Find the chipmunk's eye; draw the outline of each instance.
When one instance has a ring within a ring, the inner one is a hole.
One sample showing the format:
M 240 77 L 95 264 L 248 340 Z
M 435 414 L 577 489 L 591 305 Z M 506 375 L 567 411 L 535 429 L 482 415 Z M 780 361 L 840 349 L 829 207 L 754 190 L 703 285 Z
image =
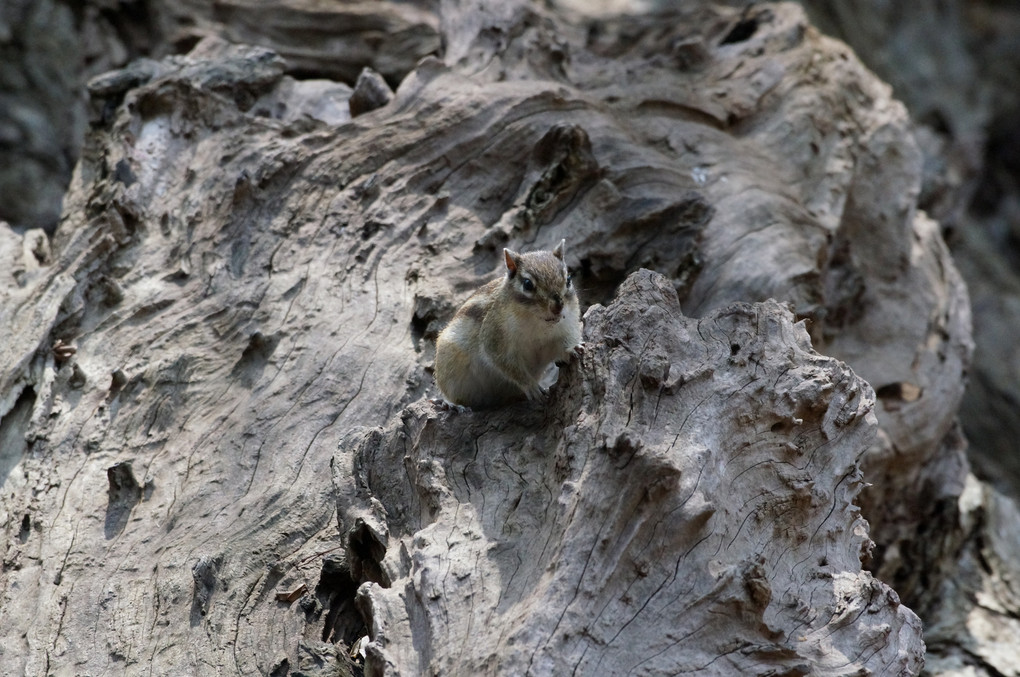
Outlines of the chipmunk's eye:
M 521 282 L 523 290 L 527 292 L 532 292 L 535 290 L 535 286 L 531 279 L 526 277 L 522 277 L 522 282 Z

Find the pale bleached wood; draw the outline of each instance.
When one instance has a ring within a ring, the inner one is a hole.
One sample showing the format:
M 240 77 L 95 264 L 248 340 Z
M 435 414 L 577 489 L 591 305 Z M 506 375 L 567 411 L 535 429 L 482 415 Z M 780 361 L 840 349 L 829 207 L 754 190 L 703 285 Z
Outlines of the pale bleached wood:
M 0 514 L 4 529 L 0 598 L 0 650 L 11 674 L 282 674 L 336 669 L 345 646 L 371 630 L 369 672 L 550 671 L 686 669 L 852 673 L 859 668 L 915 673 L 923 650 L 916 617 L 859 565 L 871 541 L 853 502 L 859 496 L 884 548 L 913 545 L 927 486 L 951 498 L 965 476 L 953 423 L 969 349 L 966 297 L 934 224 L 914 210 L 919 167 L 906 112 L 842 44 L 818 36 L 795 5 L 759 5 L 749 15 L 699 2 L 670 17 L 584 19 L 531 4 L 443 4 L 435 19 L 450 53 L 426 58 L 400 77 L 391 103 L 351 119 L 320 100 L 347 90 L 289 78 L 276 52 L 206 39 L 185 56 L 142 62 L 92 83 L 94 120 L 47 260 L 9 231 L 2 235 L 2 423 Z M 451 418 L 430 409 L 432 338 L 459 302 L 499 270 L 501 249 L 548 248 L 562 238 L 588 304 L 588 354 L 541 408 Z M 51 347 L 58 338 L 77 350 L 59 362 Z M 807 337 L 852 368 L 810 350 Z M 861 375 L 881 388 L 871 420 L 872 395 Z

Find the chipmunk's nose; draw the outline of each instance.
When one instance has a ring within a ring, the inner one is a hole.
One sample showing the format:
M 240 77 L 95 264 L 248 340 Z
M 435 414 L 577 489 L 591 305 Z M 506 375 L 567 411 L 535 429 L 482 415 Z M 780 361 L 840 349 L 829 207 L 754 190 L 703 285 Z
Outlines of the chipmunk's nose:
M 562 299 L 560 295 L 556 294 L 552 296 L 552 302 L 550 305 L 550 310 L 554 315 L 558 316 L 562 313 L 563 307 Z

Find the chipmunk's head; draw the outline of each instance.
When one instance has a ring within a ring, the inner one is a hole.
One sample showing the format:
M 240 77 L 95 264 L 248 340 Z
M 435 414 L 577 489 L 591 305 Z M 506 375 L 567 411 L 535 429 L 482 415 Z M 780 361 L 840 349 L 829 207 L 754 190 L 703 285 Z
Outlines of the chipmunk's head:
M 528 308 L 546 322 L 553 323 L 557 322 L 562 318 L 565 305 L 576 301 L 576 295 L 564 259 L 565 240 L 561 240 L 554 250 L 529 252 L 523 255 L 509 249 L 504 249 L 507 273 L 507 284 L 515 301 Z

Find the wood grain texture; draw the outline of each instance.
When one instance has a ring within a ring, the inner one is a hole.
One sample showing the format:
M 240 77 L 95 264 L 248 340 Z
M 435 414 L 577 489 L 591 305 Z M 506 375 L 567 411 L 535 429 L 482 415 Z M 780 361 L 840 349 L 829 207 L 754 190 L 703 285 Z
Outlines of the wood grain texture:
M 352 569 L 363 572 L 359 601 L 373 628 L 368 674 L 715 674 L 917 672 L 922 662 L 919 621 L 890 589 L 860 569 L 861 552 L 869 547 L 865 523 L 853 502 L 863 483 L 857 461 L 875 434 L 874 393 L 843 364 L 812 352 L 806 330 L 776 302 L 733 305 L 699 320 L 683 317 L 671 281 L 648 270 L 629 276 L 609 307 L 593 306 L 586 315 L 586 340 L 595 347 L 541 406 L 520 404 L 492 414 L 447 412 L 416 402 L 385 428 L 350 432 L 332 465 L 341 519 L 350 532 Z
M 142 61 L 91 82 L 93 121 L 48 254 L 35 239 L 0 228 L 0 519 L 4 527 L 0 598 L 0 659 L 10 674 L 322 674 L 352 669 L 345 649 L 368 632 L 369 673 L 670 673 L 919 671 L 923 647 L 917 618 L 860 565 L 875 540 L 881 565 L 918 546 L 918 525 L 963 492 L 966 467 L 954 421 L 970 349 L 967 299 L 935 224 L 915 209 L 920 163 L 905 110 L 845 46 L 817 34 L 794 4 L 757 5 L 751 15 L 701 2 L 668 17 L 588 17 L 535 4 L 462 1 L 430 6 L 443 48 L 398 72 L 393 99 L 352 119 L 344 106 L 350 89 L 292 77 L 279 53 L 207 35 L 185 55 Z M 470 292 L 500 272 L 502 249 L 548 249 L 563 239 L 585 303 L 587 356 L 540 407 L 454 417 L 431 409 L 434 336 Z M 309 592 L 294 602 L 279 598 L 304 584 Z M 76 349 L 54 353 L 57 339 Z

